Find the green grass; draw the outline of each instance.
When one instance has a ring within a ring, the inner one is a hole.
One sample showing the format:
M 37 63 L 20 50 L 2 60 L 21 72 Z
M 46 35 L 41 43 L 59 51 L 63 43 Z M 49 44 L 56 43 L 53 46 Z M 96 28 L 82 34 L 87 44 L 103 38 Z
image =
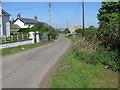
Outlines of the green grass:
M 75 58 L 74 50 L 74 46 L 73 44 L 67 53 L 67 55 L 62 59 L 60 64 L 59 65 L 57 69 L 52 75 L 50 79 L 50 85 L 49 83 L 48 87 L 53 88 L 118 88 L 118 74 L 109 70 L 108 70 L 103 66 L 99 64 L 100 65 L 96 65 L 88 64 L 84 61 L 80 60 L 77 58 Z M 72 42 L 74 42 L 80 38 L 79 36 L 75 36 L 71 37 L 68 37 L 72 39 Z
M 52 41 L 43 42 L 35 44 L 28 44 L 14 47 L 6 48 L 0 50 L 0 55 L 7 55 L 15 53 L 26 50 L 37 47 L 48 44 L 53 42 L 55 41 L 50 40 Z

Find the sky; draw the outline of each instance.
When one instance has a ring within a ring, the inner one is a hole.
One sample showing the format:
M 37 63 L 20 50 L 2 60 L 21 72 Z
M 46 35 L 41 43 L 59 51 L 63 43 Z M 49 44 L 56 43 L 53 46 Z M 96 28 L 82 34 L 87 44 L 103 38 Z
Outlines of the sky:
M 6 2 L 48 2 L 48 0 L 1 0 L 3 3 L 3 1 Z M 81 2 L 82 0 L 49 0 L 52 2 Z M 84 0 L 86 2 L 100 2 L 105 0 Z M 111 1 L 115 1 L 117 0 L 113 0 Z
M 82 5 L 81 2 L 51 2 L 51 23 L 53 27 L 58 28 L 63 28 L 67 27 L 67 20 L 68 22 L 68 27 L 69 27 L 73 24 L 79 23 L 82 24 L 82 7 L 81 9 Z M 3 9 L 7 11 L 7 12 L 11 14 L 10 20 L 18 18 L 16 17 L 19 12 L 21 15 L 21 17 L 26 18 L 34 18 L 34 16 L 37 16 L 39 21 L 49 23 L 48 12 L 48 2 L 3 2 Z M 85 27 L 89 27 L 91 25 L 95 25 L 93 26 L 98 27 L 98 21 L 97 19 L 98 9 L 101 8 L 101 2 L 85 2 Z

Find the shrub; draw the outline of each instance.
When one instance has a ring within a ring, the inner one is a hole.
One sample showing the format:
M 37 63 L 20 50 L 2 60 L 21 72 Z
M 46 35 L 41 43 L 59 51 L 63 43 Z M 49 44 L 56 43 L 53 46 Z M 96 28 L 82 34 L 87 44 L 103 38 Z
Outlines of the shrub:
M 83 30 L 79 28 L 80 29 L 76 29 L 75 32 L 78 33 L 83 33 Z
M 75 46 L 75 51 L 74 49 L 76 56 L 77 57 L 81 60 L 85 60 L 87 63 L 94 64 L 102 64 L 108 67 L 109 68 L 110 68 L 115 71 L 119 71 L 120 69 L 119 70 L 119 65 L 118 61 L 119 62 L 117 57 L 118 55 L 118 51 L 111 51 L 110 49 L 106 49 L 103 47 L 98 47 L 98 46 L 97 44 L 93 44 L 89 42 L 84 38 L 82 38 L 79 40 L 75 43 L 74 42 Z
M 70 33 L 69 28 L 66 28 L 64 32 L 62 32 L 66 34 Z
M 30 28 L 20 28 L 20 30 L 18 31 L 25 33 L 26 33 L 30 32 Z
M 38 31 L 39 31 L 40 34 L 46 34 L 57 35 L 57 31 L 55 31 L 53 27 L 51 27 L 45 23 L 40 22 L 38 23 L 37 23 L 30 29 L 35 32 Z

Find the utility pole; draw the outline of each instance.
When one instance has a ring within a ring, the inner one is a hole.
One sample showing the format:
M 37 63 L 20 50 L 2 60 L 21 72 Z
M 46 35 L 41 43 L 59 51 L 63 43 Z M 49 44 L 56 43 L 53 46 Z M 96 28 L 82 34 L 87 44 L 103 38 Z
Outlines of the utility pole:
M 51 28 L 51 5 L 50 0 L 49 1 L 48 11 L 49 21 L 49 25 Z
M 82 24 L 83 28 L 83 32 L 84 30 L 84 0 L 82 0 L 82 22 L 83 26 Z

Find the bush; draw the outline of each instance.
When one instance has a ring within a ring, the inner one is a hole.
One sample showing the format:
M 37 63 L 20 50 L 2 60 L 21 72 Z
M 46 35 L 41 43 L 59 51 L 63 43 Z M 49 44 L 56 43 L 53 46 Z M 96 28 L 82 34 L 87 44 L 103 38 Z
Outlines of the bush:
M 35 31 L 33 32 L 39 31 L 40 34 L 46 34 L 57 35 L 57 31 L 55 31 L 53 27 L 51 27 L 48 25 L 44 23 L 40 22 L 38 23 L 36 23 L 31 29 L 31 31 Z
M 20 28 L 20 30 L 18 31 L 25 33 L 26 33 L 30 32 L 30 28 Z
M 83 33 L 83 30 L 79 28 L 80 29 L 76 29 L 75 32 L 78 33 Z
M 119 63 L 119 61 L 117 57 L 118 55 L 118 51 L 111 51 L 110 49 L 106 49 L 103 47 L 98 47 L 98 46 L 97 44 L 93 44 L 89 42 L 84 38 L 81 38 L 80 40 L 75 43 L 76 49 L 75 47 L 76 58 L 77 56 L 80 60 L 84 60 L 88 63 L 93 64 L 102 64 L 108 67 L 109 68 L 110 68 L 115 71 L 119 71 L 120 70 L 119 65 L 118 61 Z
M 66 28 L 64 32 L 62 32 L 66 34 L 70 33 L 69 28 Z

